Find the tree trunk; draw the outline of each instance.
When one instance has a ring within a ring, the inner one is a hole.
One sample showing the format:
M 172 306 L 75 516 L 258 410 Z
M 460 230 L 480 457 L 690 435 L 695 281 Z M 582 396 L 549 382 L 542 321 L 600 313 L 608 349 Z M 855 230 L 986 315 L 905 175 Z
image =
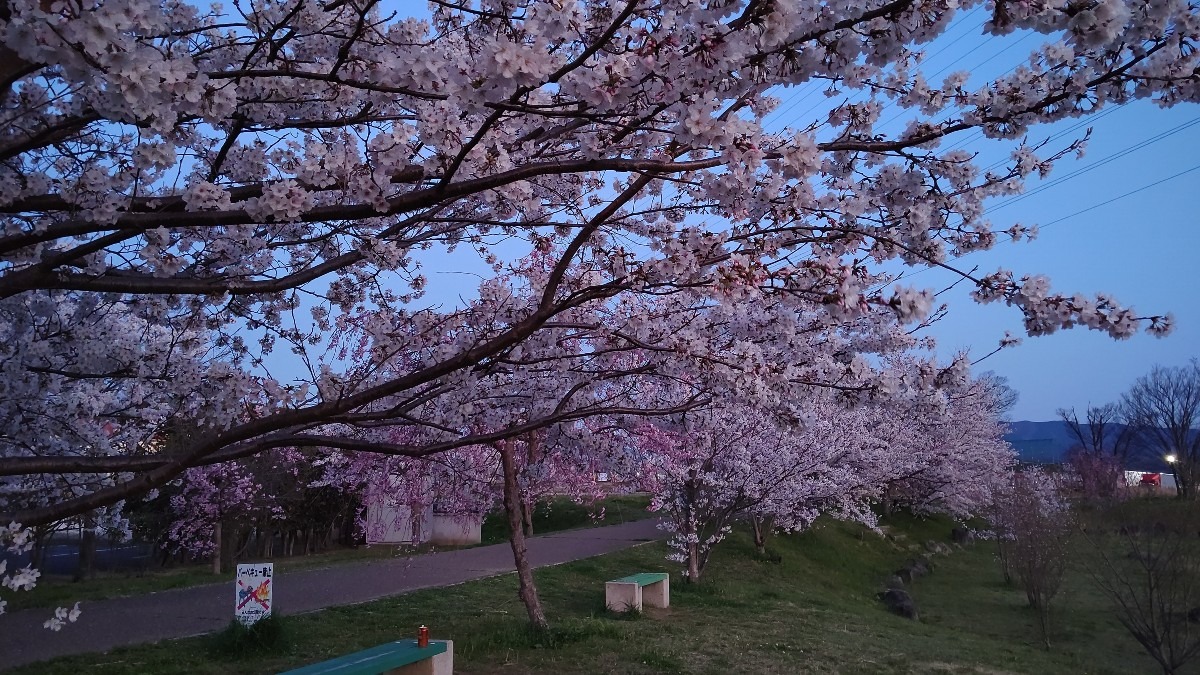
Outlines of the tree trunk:
M 34 546 L 31 552 L 31 561 L 34 568 L 43 569 L 45 565 L 45 559 L 48 539 L 54 532 L 45 527 L 38 527 L 34 529 Z
M 423 511 L 413 507 L 411 510 L 411 545 L 415 547 L 420 545 L 425 535 L 422 529 Z
M 1179 498 L 1185 500 L 1196 498 L 1195 489 L 1196 468 L 1190 461 L 1177 468 L 1173 468 L 1173 472 L 1176 483 L 1177 491 Z
M 697 486 L 698 474 L 697 470 L 693 469 L 689 473 L 689 478 L 683 485 L 684 509 L 683 516 L 684 520 L 683 531 L 687 545 L 686 564 L 687 562 L 686 581 L 692 584 L 699 582 L 703 564 L 700 558 L 699 543 L 699 532 L 696 524 L 698 520 L 695 511 L 695 506 L 697 502 Z
M 534 536 L 533 518 L 533 514 L 535 506 L 535 502 L 530 499 L 525 499 L 522 511 L 524 531 L 525 538 Z
M 687 579 L 688 583 L 698 583 L 700 578 L 701 570 L 701 563 L 698 543 L 693 542 L 689 542 L 688 546 L 687 565 Z
M 78 548 L 78 558 L 76 570 L 72 579 L 76 582 L 93 577 L 96 548 L 95 519 L 90 511 L 82 517 L 82 524 L 81 535 Z
M 222 560 L 222 545 L 223 541 L 222 532 L 222 523 L 219 521 L 214 524 L 213 537 L 214 549 L 211 560 L 212 570 L 212 574 L 220 574 L 222 570 L 221 562 Z
M 766 556 L 765 541 L 765 531 L 763 519 L 758 516 L 752 516 L 752 522 L 754 541 L 757 553 L 761 556 Z
M 509 537 L 517 571 L 519 586 L 519 596 L 527 610 L 531 626 L 538 630 L 547 630 L 549 625 L 540 601 L 527 555 L 526 541 L 523 526 L 521 498 L 511 443 L 501 442 L 499 446 L 504 476 L 503 500 L 509 528 Z
M 235 524 L 221 529 L 220 534 L 222 539 L 220 547 L 220 560 L 219 560 L 221 572 L 229 572 L 233 570 L 236 558 L 238 538 L 238 528 Z
M 998 533 L 996 538 L 997 546 L 997 556 L 1000 562 L 1005 585 L 1011 585 L 1013 581 L 1008 552 L 1009 552 L 1002 535 Z
M 240 533 L 235 539 L 234 544 L 230 549 L 236 551 L 233 555 L 233 560 L 237 560 L 246 559 L 247 554 L 250 553 L 250 546 L 255 543 L 253 528 Z

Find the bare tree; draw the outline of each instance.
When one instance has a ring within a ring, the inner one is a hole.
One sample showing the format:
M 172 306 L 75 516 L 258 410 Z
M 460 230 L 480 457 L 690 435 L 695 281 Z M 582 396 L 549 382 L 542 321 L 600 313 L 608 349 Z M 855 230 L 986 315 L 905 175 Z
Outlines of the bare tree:
M 1200 363 L 1194 358 L 1188 366 L 1172 367 L 1156 367 L 1148 374 L 1138 379 L 1122 399 L 1128 416 L 1139 428 L 1135 442 L 1147 451 L 1165 458 L 1173 465 L 1179 497 L 1187 499 L 1195 498 L 1197 481 L 1200 476 L 1200 412 Z
M 1097 406 L 1088 405 L 1085 412 L 1085 423 L 1080 421 L 1074 408 L 1058 408 L 1057 413 L 1077 441 L 1081 451 L 1094 456 L 1112 456 L 1124 467 L 1130 456 L 1137 425 L 1132 423 L 1125 407 L 1115 402 Z
M 999 418 L 1007 421 L 1009 414 L 1018 401 L 1019 394 L 1009 383 L 1008 378 L 989 370 L 980 374 L 978 380 L 994 401 L 993 405 Z
M 1200 540 L 1195 536 L 1200 523 L 1200 510 L 1190 504 L 1185 506 L 1173 505 L 1169 513 L 1160 513 L 1150 522 L 1118 521 L 1108 530 L 1099 534 L 1089 533 L 1088 537 L 1098 553 L 1091 571 L 1099 586 L 1112 602 L 1119 621 L 1168 675 L 1178 672 L 1200 652 L 1200 628 L 1190 620 L 1200 605 Z

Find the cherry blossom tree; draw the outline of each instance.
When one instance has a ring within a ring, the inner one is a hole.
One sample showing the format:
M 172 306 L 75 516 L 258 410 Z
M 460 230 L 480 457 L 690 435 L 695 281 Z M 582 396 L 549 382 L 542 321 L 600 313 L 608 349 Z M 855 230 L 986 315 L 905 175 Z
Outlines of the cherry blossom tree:
M 0 9 L 0 399 L 7 425 L 0 437 L 0 521 L 39 526 L 84 515 L 161 487 L 188 471 L 280 448 L 323 448 L 417 457 L 501 442 L 596 415 L 676 414 L 733 390 L 770 405 L 825 386 L 863 397 L 890 385 L 868 356 L 934 308 L 931 291 L 894 285 L 881 266 L 888 261 L 952 268 L 975 287 L 975 299 L 1015 306 L 1032 336 L 1079 324 L 1125 338 L 1144 325 L 1159 335 L 1171 329 L 1170 316 L 1142 316 L 1109 297 L 1058 293 L 1039 274 L 1018 278 L 1006 268 L 982 277 L 953 267 L 953 257 L 1033 234 L 1033 227 L 993 225 L 984 215 L 987 198 L 1016 193 L 1083 143 L 1052 147 L 1031 139 L 1040 124 L 1082 116 L 1139 98 L 1170 106 L 1197 99 L 1198 9 L 1191 2 L 991 3 L 984 33 L 999 41 L 1020 30 L 1043 37 L 1021 68 L 977 85 L 963 71 L 929 82 L 917 54 L 975 1 L 877 0 L 843 3 L 526 0 L 433 5 L 429 19 L 391 17 L 374 1 L 257 0 L 232 13 L 186 2 L 2 0 Z M 473 250 L 499 273 L 459 307 L 443 308 L 425 299 L 435 251 Z M 849 97 L 790 127 L 777 130 L 764 119 L 779 103 L 774 88 L 814 82 Z M 518 417 L 486 402 L 507 397 L 523 373 L 558 371 L 546 404 Z M 622 403 L 647 377 L 683 384 L 698 371 L 706 377 L 651 411 Z M 969 151 L 942 144 L 976 130 L 1012 152 L 1000 169 L 983 170 Z M 146 444 L 175 416 L 194 421 L 194 429 L 153 454 Z M 347 362 L 341 336 L 354 333 L 370 358 Z M 381 423 L 419 428 L 413 437 L 368 436 Z M 881 122 L 884 106 L 901 108 L 908 120 L 897 132 Z M 285 375 L 272 370 L 281 354 L 294 362 Z
M 430 510 L 464 519 L 479 516 L 493 508 L 498 500 L 500 479 L 498 458 L 494 450 L 480 446 L 472 446 L 439 453 L 434 457 L 419 458 L 341 451 L 330 452 L 318 460 L 323 473 L 314 486 L 331 487 L 357 498 L 357 529 L 370 540 L 380 536 L 382 532 L 372 532 L 371 528 L 417 529 L 422 514 Z M 407 520 L 388 523 L 379 519 L 367 519 L 366 510 L 373 504 L 405 507 L 396 511 L 396 517 Z
M 880 446 L 887 465 L 883 498 L 885 514 L 898 504 L 918 513 L 941 512 L 963 519 L 982 514 L 992 503 L 995 491 L 1004 485 L 1016 461 L 1016 454 L 1003 438 L 1006 428 L 1001 419 L 1005 409 L 1002 391 L 993 386 L 989 377 L 973 379 L 963 386 L 949 387 L 940 395 L 891 402 L 891 410 L 881 411 L 876 420 L 876 428 L 886 440 L 887 446 Z
M 855 452 L 853 437 L 865 431 L 865 427 L 846 423 L 850 413 L 839 409 L 837 402 L 826 401 L 826 406 L 805 422 L 782 419 L 761 409 L 743 405 L 724 405 L 687 412 L 675 419 L 658 419 L 636 430 L 640 448 L 645 454 L 644 481 L 653 495 L 652 508 L 664 514 L 673 552 L 670 558 L 685 565 L 686 580 L 698 583 L 714 546 L 722 541 L 739 519 L 751 518 L 755 526 L 756 544 L 762 549 L 764 528 L 794 531 L 808 527 L 821 513 L 832 513 L 873 523 L 868 500 L 874 486 L 864 485 L 849 456 Z
M 1002 439 L 1004 399 L 988 378 L 971 379 L 955 368 L 937 369 L 933 364 L 906 357 L 891 357 L 879 380 L 884 383 L 867 401 L 820 391 L 775 408 L 721 402 L 678 415 L 651 420 L 636 429 L 647 485 L 654 495 L 654 507 L 665 513 L 674 559 L 685 564 L 688 580 L 699 580 L 710 553 L 738 520 L 750 519 L 760 553 L 764 548 L 764 536 L 772 529 L 795 531 L 809 527 L 821 514 L 850 519 L 874 527 L 876 518 L 871 505 L 883 500 L 886 514 L 894 504 L 919 512 L 944 512 L 963 518 L 985 513 L 1008 480 L 1016 455 Z
M 30 564 L 20 569 L 12 570 L 8 568 L 8 558 L 0 559 L 0 588 L 6 592 L 0 595 L 0 614 L 4 614 L 8 601 L 3 597 L 10 592 L 19 592 L 32 590 L 36 585 L 41 572 Z M 0 550 L 8 554 L 21 555 L 33 549 L 33 533 L 31 529 L 12 524 L 6 527 L 0 527 Z M 72 608 L 57 607 L 43 625 L 48 629 L 59 632 L 65 624 L 77 621 L 81 611 L 77 601 Z
M 1067 568 L 1069 557 L 1068 545 L 1075 528 L 1069 504 L 1063 497 L 1055 478 L 1036 468 L 1028 467 L 1009 472 L 1004 483 L 996 490 L 990 516 L 996 535 L 1005 578 L 1015 578 L 1026 593 L 1029 606 L 1038 611 L 1040 632 L 1047 649 L 1050 645 L 1051 604 L 1061 587 Z
M 264 512 L 281 515 L 272 494 L 266 492 L 253 474 L 244 466 L 236 462 L 193 468 L 184 473 L 179 482 L 178 491 L 170 497 L 169 508 L 174 516 L 168 530 L 165 544 L 170 550 L 200 557 L 211 557 L 214 574 L 230 569 L 233 559 L 231 548 L 232 535 L 237 524 L 252 522 Z

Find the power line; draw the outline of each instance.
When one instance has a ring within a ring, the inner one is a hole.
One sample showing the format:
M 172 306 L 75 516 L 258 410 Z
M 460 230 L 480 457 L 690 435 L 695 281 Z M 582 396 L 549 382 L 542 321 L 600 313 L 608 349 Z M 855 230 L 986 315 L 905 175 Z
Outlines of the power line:
M 1200 169 L 1200 163 L 1190 168 L 1171 175 L 1167 177 L 1125 193 L 1067 215 L 1048 222 L 1041 225 L 1040 229 L 1044 230 L 1056 224 L 1077 216 L 1107 205 L 1124 198 L 1143 191 Z
M 1114 161 L 1131 153 L 1154 144 L 1193 126 L 1200 124 L 1200 116 L 1164 132 L 1106 156 L 1084 167 L 1074 170 L 1047 183 L 1040 185 L 1026 193 L 1014 196 L 990 208 L 989 211 L 995 211 L 1042 192 Z
M 1055 133 L 1046 138 L 1045 142 L 1050 142 L 1072 133 L 1085 126 L 1090 125 L 1103 118 L 1116 112 L 1129 104 L 1129 100 L 1096 114 L 1087 116 L 1081 121 L 1077 122 L 1066 129 Z M 1006 164 L 1009 160 L 1007 159 L 1002 159 L 990 165 L 984 169 L 985 173 Z
M 1200 169 L 1200 163 L 1189 168 L 1096 204 L 1087 207 L 1040 225 L 1039 229 L 1044 230 L 1057 224 L 1107 205 L 1175 179 Z M 891 284 L 931 270 L 934 266 L 928 266 L 915 270 L 911 270 L 886 283 Z M 954 262 L 981 251 L 975 250 L 950 258 L 947 262 Z
M 811 89 L 806 93 L 801 94 L 801 91 L 797 91 L 788 99 L 792 102 L 785 108 L 779 108 L 772 112 L 768 117 L 775 117 L 777 121 L 784 113 L 793 109 L 800 103 L 810 98 L 821 91 L 822 87 L 818 87 L 819 82 L 815 81 L 811 81 L 807 83 Z M 767 120 L 764 119 L 764 126 Z

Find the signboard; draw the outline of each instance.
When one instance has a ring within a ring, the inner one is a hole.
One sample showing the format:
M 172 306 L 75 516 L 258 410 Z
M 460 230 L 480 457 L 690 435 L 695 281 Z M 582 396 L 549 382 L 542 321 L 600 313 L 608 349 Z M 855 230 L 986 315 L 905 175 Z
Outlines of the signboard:
M 235 618 L 244 625 L 249 626 L 271 614 L 272 596 L 273 563 L 258 563 L 256 564 L 238 564 L 235 591 Z

